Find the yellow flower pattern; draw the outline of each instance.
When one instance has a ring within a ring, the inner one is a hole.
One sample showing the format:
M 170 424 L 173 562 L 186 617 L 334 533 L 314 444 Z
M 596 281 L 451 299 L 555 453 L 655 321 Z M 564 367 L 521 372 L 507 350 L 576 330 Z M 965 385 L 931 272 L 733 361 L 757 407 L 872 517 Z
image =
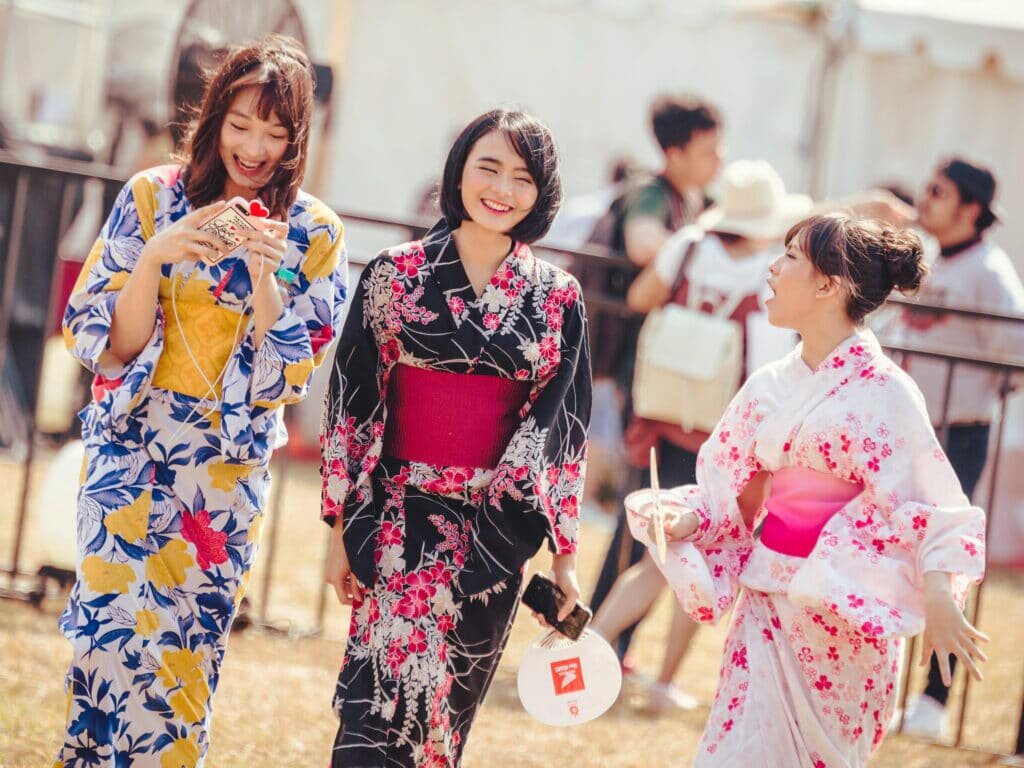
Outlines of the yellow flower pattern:
M 194 565 L 194 560 L 187 550 L 188 545 L 182 539 L 174 539 L 164 545 L 157 554 L 148 556 L 146 560 L 146 579 L 155 587 L 165 589 L 180 586 L 185 582 L 185 572 Z
M 94 592 L 101 594 L 119 593 L 124 594 L 128 592 L 129 586 L 135 579 L 135 572 L 131 566 L 127 564 L 110 562 L 97 555 L 90 555 L 82 561 L 82 573 L 88 588 Z
M 144 539 L 147 532 L 149 516 L 152 505 L 152 493 L 146 490 L 134 502 L 109 514 L 103 524 L 111 535 L 119 535 L 125 540 L 132 543 Z

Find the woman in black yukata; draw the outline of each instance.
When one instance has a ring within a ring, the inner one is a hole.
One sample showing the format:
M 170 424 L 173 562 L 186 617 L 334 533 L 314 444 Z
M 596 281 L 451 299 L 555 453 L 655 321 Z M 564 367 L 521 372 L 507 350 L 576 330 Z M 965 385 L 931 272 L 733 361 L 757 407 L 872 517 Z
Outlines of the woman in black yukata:
M 555 144 L 542 122 L 519 111 L 493 110 L 475 119 L 458 136 L 446 161 L 440 194 L 443 219 L 422 239 L 381 252 L 363 271 L 338 347 L 326 403 L 323 436 L 323 519 L 332 526 L 327 578 L 343 604 L 352 606 L 350 633 L 333 703 L 341 722 L 332 753 L 332 766 L 458 767 L 470 728 L 495 672 L 516 611 L 526 563 L 547 541 L 555 581 L 567 595 L 561 618 L 568 614 L 579 594 L 576 572 L 578 517 L 584 478 L 591 389 L 586 317 L 579 284 L 566 272 L 534 256 L 528 245 L 545 235 L 562 199 Z

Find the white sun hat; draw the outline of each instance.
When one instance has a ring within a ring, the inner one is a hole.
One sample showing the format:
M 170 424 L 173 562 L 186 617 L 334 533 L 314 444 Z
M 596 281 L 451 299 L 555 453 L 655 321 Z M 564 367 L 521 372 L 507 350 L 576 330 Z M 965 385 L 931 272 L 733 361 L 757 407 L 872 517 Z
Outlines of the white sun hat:
M 733 234 L 748 238 L 770 240 L 781 239 L 790 227 L 811 211 L 812 199 L 805 195 L 787 193 L 781 177 L 768 162 L 761 160 L 741 160 L 729 164 L 723 172 L 723 192 L 718 203 L 703 213 L 697 220 L 698 226 L 705 230 Z

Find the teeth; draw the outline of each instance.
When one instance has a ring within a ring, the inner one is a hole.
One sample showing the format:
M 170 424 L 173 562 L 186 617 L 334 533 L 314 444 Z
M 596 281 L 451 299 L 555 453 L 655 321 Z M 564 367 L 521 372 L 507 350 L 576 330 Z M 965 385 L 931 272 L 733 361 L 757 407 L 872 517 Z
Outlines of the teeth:
M 240 166 L 249 170 L 254 170 L 260 167 L 262 163 L 251 164 L 241 160 L 242 159 L 237 159 L 238 163 Z
M 485 206 L 493 210 L 502 212 L 506 212 L 511 210 L 512 206 L 503 205 L 493 201 L 485 200 L 482 201 Z

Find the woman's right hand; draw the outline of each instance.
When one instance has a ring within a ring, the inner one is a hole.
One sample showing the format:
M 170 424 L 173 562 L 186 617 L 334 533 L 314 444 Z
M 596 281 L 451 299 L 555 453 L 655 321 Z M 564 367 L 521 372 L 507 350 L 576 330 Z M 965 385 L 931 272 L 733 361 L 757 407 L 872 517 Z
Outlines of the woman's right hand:
M 210 235 L 198 229 L 199 224 L 223 210 L 228 204 L 223 201 L 219 201 L 194 210 L 171 225 L 156 232 L 146 243 L 140 255 L 140 262 L 155 266 L 204 259 L 216 259 L 219 252 L 210 246 L 212 240 Z
M 351 569 L 344 543 L 342 531 L 342 522 L 339 518 L 331 529 L 325 577 L 325 582 L 333 587 L 340 603 L 344 605 L 351 605 L 354 601 L 362 601 L 366 590 L 359 582 Z

